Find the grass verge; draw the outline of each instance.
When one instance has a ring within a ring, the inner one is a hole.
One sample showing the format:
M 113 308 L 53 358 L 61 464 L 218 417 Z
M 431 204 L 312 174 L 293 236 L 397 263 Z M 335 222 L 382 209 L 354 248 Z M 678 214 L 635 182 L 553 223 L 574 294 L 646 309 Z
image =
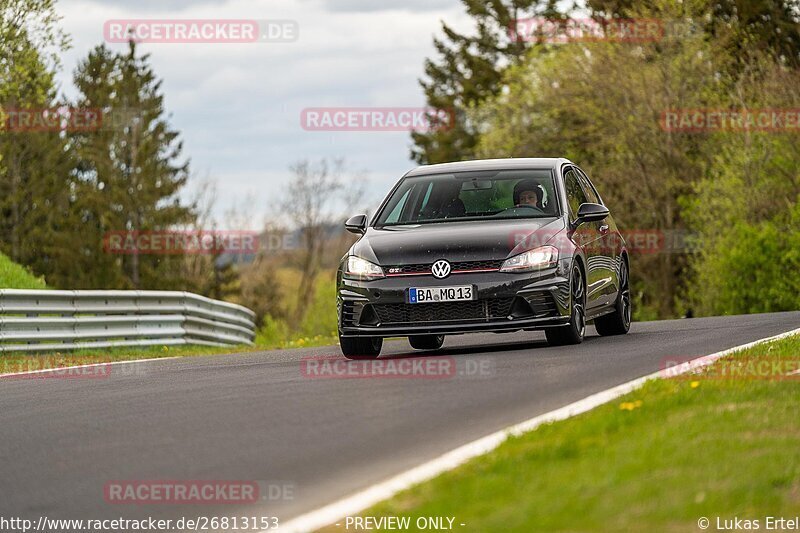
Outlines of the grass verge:
M 24 267 L 12 261 L 4 254 L 0 253 L 0 288 L 23 289 L 48 289 L 43 278 L 38 278 Z
M 376 517 L 393 516 L 411 517 L 412 528 L 418 517 L 443 516 L 455 517 L 455 530 L 470 531 L 699 531 L 698 519 L 709 518 L 712 530 L 716 530 L 716 520 L 755 519 L 766 530 L 766 516 L 794 518 L 800 513 L 800 375 L 787 376 L 800 363 L 800 335 L 760 345 L 722 359 L 702 374 L 650 381 L 636 391 L 574 418 L 543 426 L 530 433 L 509 439 L 494 451 L 406 491 L 364 512 L 362 516 Z M 328 531 L 344 529 L 331 526 Z
M 39 353 L 11 352 L 0 355 L 0 374 L 4 374 L 55 368 L 63 368 L 88 364 L 158 358 L 209 355 L 255 351 L 264 348 L 255 346 L 234 346 L 218 347 L 195 345 L 181 345 L 177 346 L 120 347 L 101 349 L 85 349 L 65 351 L 54 350 L 50 351 L 45 350 Z
M 220 347 L 196 345 L 161 346 L 139 347 L 119 347 L 103 349 L 85 349 L 65 351 L 53 350 L 44 350 L 35 353 L 21 352 L 11 352 L 0 355 L 0 375 L 28 371 L 84 365 L 88 364 L 171 357 L 203 356 L 253 352 L 265 350 L 303 348 L 335 344 L 339 341 L 336 337 L 317 336 L 308 338 L 303 337 L 290 341 L 283 341 L 270 344 L 227 346 Z

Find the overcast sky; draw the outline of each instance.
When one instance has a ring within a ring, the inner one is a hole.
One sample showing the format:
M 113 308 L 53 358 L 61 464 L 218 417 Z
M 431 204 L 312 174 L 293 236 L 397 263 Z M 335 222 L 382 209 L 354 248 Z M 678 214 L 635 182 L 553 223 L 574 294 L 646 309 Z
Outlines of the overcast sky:
M 57 7 L 63 18 L 62 25 L 72 38 L 72 49 L 62 57 L 61 88 L 69 96 L 75 95 L 71 79 L 76 65 L 93 47 L 104 42 L 103 25 L 108 19 L 288 19 L 298 21 L 298 41 L 286 43 L 140 44 L 140 51 L 151 54 L 151 63 L 163 83 L 166 106 L 172 125 L 182 133 L 186 155 L 191 159 L 193 190 L 206 178 L 216 183 L 218 219 L 231 205 L 249 206 L 255 228 L 271 210 L 289 177 L 288 166 L 302 158 L 345 157 L 350 167 L 369 175 L 371 200 L 378 202 L 395 180 L 415 165 L 410 159 L 410 135 L 403 132 L 333 132 L 305 131 L 299 122 L 302 109 L 310 107 L 419 107 L 425 104 L 417 79 L 423 75 L 423 60 L 433 54 L 432 37 L 440 32 L 441 20 L 458 29 L 470 28 L 460 0 L 405 0 L 401 2 L 372 0 L 59 0 Z M 107 44 L 114 50 L 125 49 L 125 44 Z

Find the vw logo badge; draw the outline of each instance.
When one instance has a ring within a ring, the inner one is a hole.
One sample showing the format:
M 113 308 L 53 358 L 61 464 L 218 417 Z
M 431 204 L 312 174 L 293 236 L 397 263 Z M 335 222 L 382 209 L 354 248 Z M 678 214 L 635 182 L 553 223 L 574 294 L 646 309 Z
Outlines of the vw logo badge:
M 432 264 L 431 271 L 433 276 L 439 279 L 446 278 L 451 272 L 451 265 L 445 260 L 439 260 Z

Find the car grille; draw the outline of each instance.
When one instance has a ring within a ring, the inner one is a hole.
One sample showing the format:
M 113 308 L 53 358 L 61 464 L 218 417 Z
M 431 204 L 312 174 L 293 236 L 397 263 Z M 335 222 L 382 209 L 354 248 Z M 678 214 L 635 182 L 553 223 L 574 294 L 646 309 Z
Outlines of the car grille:
M 555 301 L 551 295 L 547 293 L 531 295 L 528 299 L 528 303 L 535 317 L 558 316 L 558 308 Z
M 452 262 L 451 267 L 452 271 L 487 270 L 498 270 L 501 266 L 504 260 L 482 260 L 480 261 L 470 261 Z M 399 265 L 386 267 L 386 271 L 391 275 L 404 274 L 412 274 L 427 275 L 431 274 L 431 269 L 432 263 L 428 264 Z
M 340 304 L 340 313 L 342 325 L 346 327 L 353 326 L 355 325 L 356 314 L 357 312 L 356 306 L 362 307 L 362 304 L 349 301 L 346 301 L 342 304 Z
M 457 321 L 474 320 L 486 321 L 492 319 L 507 318 L 511 311 L 513 298 L 497 298 L 493 299 L 456 302 L 440 302 L 420 304 L 408 304 L 404 303 L 390 304 L 373 304 L 374 309 L 380 319 L 381 325 L 394 324 L 425 323 L 445 323 Z

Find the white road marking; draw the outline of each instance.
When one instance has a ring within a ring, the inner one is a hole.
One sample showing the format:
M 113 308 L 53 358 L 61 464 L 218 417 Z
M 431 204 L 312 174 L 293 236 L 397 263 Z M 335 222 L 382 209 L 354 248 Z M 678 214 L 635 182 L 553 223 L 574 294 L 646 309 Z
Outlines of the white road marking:
M 476 457 L 494 450 L 510 436 L 516 436 L 533 430 L 543 424 L 566 419 L 593 409 L 641 387 L 646 381 L 663 377 L 664 371 L 660 370 L 653 373 L 592 395 L 563 407 L 535 417 L 461 446 L 434 459 L 343 499 L 290 520 L 281 525 L 279 529 L 282 533 L 306 533 L 335 523 L 345 517 L 354 515 L 412 486 L 428 480 L 442 473 L 455 468 Z M 759 344 L 799 334 L 800 328 L 774 336 L 762 339 L 692 360 L 693 364 L 708 364 L 732 353 L 746 349 Z M 670 376 L 678 375 L 683 372 L 678 369 L 670 369 Z M 267 529 L 259 533 L 268 533 Z M 686 371 L 691 365 L 686 365 Z

